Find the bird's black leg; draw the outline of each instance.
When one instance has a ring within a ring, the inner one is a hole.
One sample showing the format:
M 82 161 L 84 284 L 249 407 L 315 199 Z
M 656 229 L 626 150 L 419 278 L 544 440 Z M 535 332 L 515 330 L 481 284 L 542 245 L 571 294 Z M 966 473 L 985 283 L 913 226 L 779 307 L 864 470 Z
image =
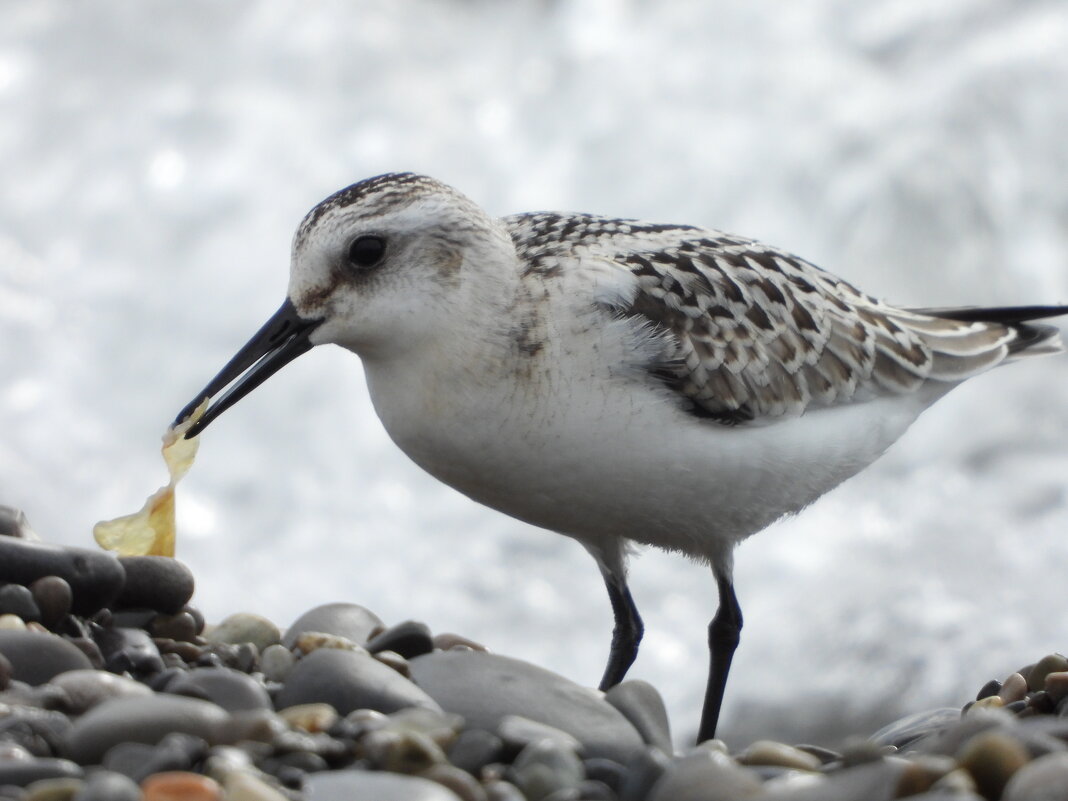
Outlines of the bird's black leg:
M 609 658 L 604 674 L 599 686 L 600 690 L 605 691 L 622 681 L 637 655 L 644 629 L 643 624 L 624 577 L 604 571 L 605 581 L 615 620 Z
M 719 605 L 715 616 L 709 626 L 710 670 L 698 737 L 698 743 L 714 738 L 721 709 L 725 687 L 734 653 L 739 641 L 743 621 L 741 610 L 730 579 L 716 574 L 719 594 Z

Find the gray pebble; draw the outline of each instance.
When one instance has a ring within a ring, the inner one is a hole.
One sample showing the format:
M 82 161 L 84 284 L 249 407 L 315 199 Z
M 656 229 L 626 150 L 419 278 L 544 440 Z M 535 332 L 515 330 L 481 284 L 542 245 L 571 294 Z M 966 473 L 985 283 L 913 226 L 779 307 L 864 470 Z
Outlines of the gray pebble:
M 320 648 L 299 660 L 289 675 L 275 701 L 278 709 L 299 704 L 320 702 L 330 704 L 342 717 L 357 709 L 372 709 L 387 713 L 413 706 L 421 706 L 440 712 L 441 708 L 430 696 L 410 681 L 364 652 Z
M 206 756 L 208 749 L 207 743 L 203 739 L 180 733 L 171 733 L 162 738 L 159 743 L 152 745 L 134 742 L 121 742 L 109 749 L 101 762 L 106 769 L 125 775 L 139 783 L 152 774 L 171 771 L 188 771 Z
M 720 752 L 700 747 L 673 761 L 653 788 L 648 801 L 732 801 L 756 795 L 762 791 L 764 785 L 755 773 L 739 766 L 726 755 Z
M 51 680 L 51 684 L 65 691 L 68 702 L 67 711 L 75 715 L 80 715 L 105 700 L 120 697 L 146 697 L 154 694 L 148 687 L 132 679 L 104 671 L 87 669 L 68 671 L 57 675 Z
M 0 630 L 0 651 L 12 665 L 14 678 L 32 685 L 44 684 L 58 674 L 70 670 L 92 668 L 89 659 L 75 646 L 58 636 L 48 633 L 34 631 Z
M 545 739 L 527 745 L 514 760 L 512 768 L 515 782 L 528 798 L 537 801 L 561 789 L 574 788 L 584 779 L 584 768 L 581 761 L 573 749 L 556 740 Z
M 371 611 L 357 604 L 345 603 L 333 603 L 316 607 L 303 614 L 288 628 L 281 643 L 292 649 L 303 632 L 321 632 L 344 637 L 358 644 L 365 644 L 372 634 L 383 625 L 381 620 Z
M 582 753 L 582 745 L 576 738 L 561 729 L 518 715 L 506 715 L 501 720 L 497 732 L 507 749 L 514 753 L 519 751 L 532 743 L 547 739 L 556 741 L 578 753 Z
M 604 756 L 623 763 L 645 746 L 638 733 L 622 714 L 603 699 L 601 695 L 540 667 L 516 659 L 478 651 L 453 650 L 433 652 L 410 660 L 412 679 L 448 711 L 461 715 L 470 727 L 497 731 L 505 715 L 519 715 L 554 727 L 568 733 L 581 743 L 586 756 Z
M 154 638 L 163 638 L 179 642 L 192 643 L 197 637 L 197 624 L 193 616 L 186 611 L 182 611 L 175 614 L 157 614 L 149 621 L 148 629 Z
M 8 584 L 0 587 L 0 614 L 14 614 L 26 622 L 41 620 L 41 614 L 33 595 L 28 588 L 19 584 Z
M 247 674 L 230 668 L 220 667 L 195 668 L 180 674 L 166 685 L 166 692 L 211 701 L 229 712 L 233 712 L 260 709 L 272 709 L 271 699 L 263 685 Z
M 200 700 L 163 694 L 158 694 L 145 698 L 119 698 L 106 701 L 93 708 L 75 722 L 65 739 L 66 755 L 80 764 L 94 764 L 114 745 L 123 742 L 157 743 L 172 732 L 186 733 L 212 742 L 216 732 L 228 720 L 228 714 L 216 704 Z
M 386 629 L 369 640 L 366 645 L 368 652 L 377 653 L 383 651 L 393 651 L 408 659 L 434 651 L 434 644 L 429 627 L 422 623 L 413 621 L 406 621 Z
M 30 526 L 24 512 L 18 508 L 0 504 L 0 536 L 35 540 L 39 539 Z
M 456 794 L 439 784 L 429 780 L 389 773 L 357 770 L 341 770 L 324 772 L 308 775 L 303 788 L 306 801 L 461 801 Z
M 58 576 L 45 576 L 33 582 L 30 587 L 34 600 L 41 614 L 41 621 L 46 627 L 53 628 L 70 613 L 73 600 L 72 590 L 66 580 Z
M 296 659 L 292 651 L 280 644 L 274 644 L 264 649 L 260 655 L 258 663 L 259 669 L 268 681 L 277 682 L 284 682 L 295 664 Z
M 142 797 L 140 787 L 128 777 L 124 775 L 105 770 L 96 770 L 88 775 L 84 785 L 74 796 L 70 801 L 141 801 Z
M 114 555 L 100 551 L 60 546 L 11 537 L 0 537 L 0 580 L 28 586 L 38 579 L 48 576 L 58 576 L 66 580 L 72 591 L 72 608 L 76 614 L 89 615 L 110 604 L 121 591 L 126 575 Z
M 192 596 L 195 584 L 192 572 L 185 564 L 173 558 L 162 556 L 131 556 L 118 559 L 125 573 L 124 586 L 115 603 L 117 608 L 146 608 L 169 614 L 179 613 Z
M 45 758 L 0 761 L 0 786 L 7 785 L 23 787 L 40 780 L 58 778 L 80 778 L 83 774 L 82 768 L 73 762 L 65 759 Z
M 468 729 L 461 732 L 448 751 L 448 758 L 449 762 L 473 775 L 477 776 L 485 765 L 499 761 L 503 752 L 503 742 L 499 737 L 491 732 L 480 729 Z
M 261 652 L 281 642 L 279 629 L 273 622 L 261 616 L 248 613 L 237 613 L 229 616 L 205 634 L 205 639 L 210 642 L 237 644 L 252 643 Z
M 633 725 L 647 745 L 653 745 L 670 754 L 673 750 L 668 717 L 662 697 L 653 685 L 641 680 L 629 680 L 616 685 L 606 692 L 605 699 L 623 714 Z
M 912 714 L 886 725 L 869 737 L 870 741 L 879 746 L 892 746 L 902 748 L 915 742 L 921 738 L 938 733 L 959 722 L 961 718 L 960 710 L 956 708 L 940 708 Z
M 644 801 L 652 789 L 671 766 L 673 760 L 659 749 L 648 747 L 642 751 L 638 752 L 631 760 L 626 763 L 628 768 L 625 778 L 619 790 L 620 801 Z
M 52 757 L 59 752 L 63 741 L 72 724 L 67 716 L 58 712 L 38 708 L 34 706 L 13 705 L 6 710 L 6 714 L 0 716 L 0 740 L 19 746 L 35 756 Z
M 155 674 L 163 670 L 163 662 L 157 646 L 147 632 L 139 628 L 112 628 L 103 630 L 95 639 L 105 661 L 105 669 L 114 673 L 129 673 L 140 676 Z
M 1060 752 L 1040 757 L 1022 767 L 1014 774 L 1005 787 L 1001 797 L 1002 801 L 1063 801 L 1068 798 L 1068 753 Z
M 519 789 L 509 782 L 502 780 L 487 781 L 484 786 L 489 801 L 527 801 Z
M 858 801 L 889 801 L 897 797 L 897 790 L 903 774 L 908 767 L 906 761 L 886 759 L 878 762 L 872 762 L 832 773 L 827 776 L 825 781 L 807 784 L 800 787 L 783 786 L 770 791 L 761 797 L 761 801 Z

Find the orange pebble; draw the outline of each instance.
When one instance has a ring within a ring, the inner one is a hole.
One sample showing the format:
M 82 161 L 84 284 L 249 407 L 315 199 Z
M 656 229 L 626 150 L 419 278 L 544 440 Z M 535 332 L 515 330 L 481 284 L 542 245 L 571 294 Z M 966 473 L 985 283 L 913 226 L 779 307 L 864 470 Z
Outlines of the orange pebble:
M 194 773 L 182 771 L 173 771 L 154 774 L 146 778 L 141 784 L 144 801 L 219 801 L 222 797 L 221 789 L 218 783 L 210 778 Z

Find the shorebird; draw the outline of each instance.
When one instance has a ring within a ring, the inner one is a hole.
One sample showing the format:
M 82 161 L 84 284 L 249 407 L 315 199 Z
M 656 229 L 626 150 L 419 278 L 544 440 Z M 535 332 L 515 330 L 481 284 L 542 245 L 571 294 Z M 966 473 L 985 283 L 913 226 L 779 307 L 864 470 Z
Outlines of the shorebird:
M 636 657 L 644 626 L 627 584 L 626 559 L 631 542 L 658 546 L 709 563 L 718 586 L 719 606 L 708 628 L 710 666 L 698 740 L 713 738 L 743 618 L 732 582 L 733 550 L 740 541 L 786 515 L 797 512 L 875 460 L 929 406 L 962 381 L 1016 358 L 1060 350 L 1056 329 L 1031 321 L 1068 313 L 1068 306 L 908 309 L 887 305 L 794 255 L 744 237 L 687 225 L 666 225 L 580 213 L 526 213 L 495 219 L 455 189 L 426 176 L 399 172 L 363 180 L 326 198 L 307 214 L 294 235 L 288 297 L 272 317 L 177 417 L 184 421 L 206 398 L 214 401 L 186 436 L 193 436 L 276 371 L 317 344 L 337 343 L 361 356 L 373 406 L 393 441 L 420 467 L 479 503 L 579 541 L 596 558 L 616 620 L 601 690 L 621 682 Z

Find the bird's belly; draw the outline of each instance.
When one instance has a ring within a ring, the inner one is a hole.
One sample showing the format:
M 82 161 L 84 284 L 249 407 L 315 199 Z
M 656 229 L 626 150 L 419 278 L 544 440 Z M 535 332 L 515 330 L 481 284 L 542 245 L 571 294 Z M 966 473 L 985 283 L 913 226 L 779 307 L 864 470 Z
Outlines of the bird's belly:
M 729 427 L 694 417 L 658 399 L 606 414 L 603 407 L 588 415 L 573 407 L 566 414 L 511 416 L 507 425 L 493 424 L 494 414 L 473 415 L 461 425 L 414 428 L 390 432 L 397 444 L 422 468 L 473 499 L 516 518 L 592 544 L 621 537 L 706 559 L 720 558 L 734 544 L 786 514 L 796 512 L 869 464 L 904 432 L 924 406 L 900 397 L 818 411 L 768 425 Z

